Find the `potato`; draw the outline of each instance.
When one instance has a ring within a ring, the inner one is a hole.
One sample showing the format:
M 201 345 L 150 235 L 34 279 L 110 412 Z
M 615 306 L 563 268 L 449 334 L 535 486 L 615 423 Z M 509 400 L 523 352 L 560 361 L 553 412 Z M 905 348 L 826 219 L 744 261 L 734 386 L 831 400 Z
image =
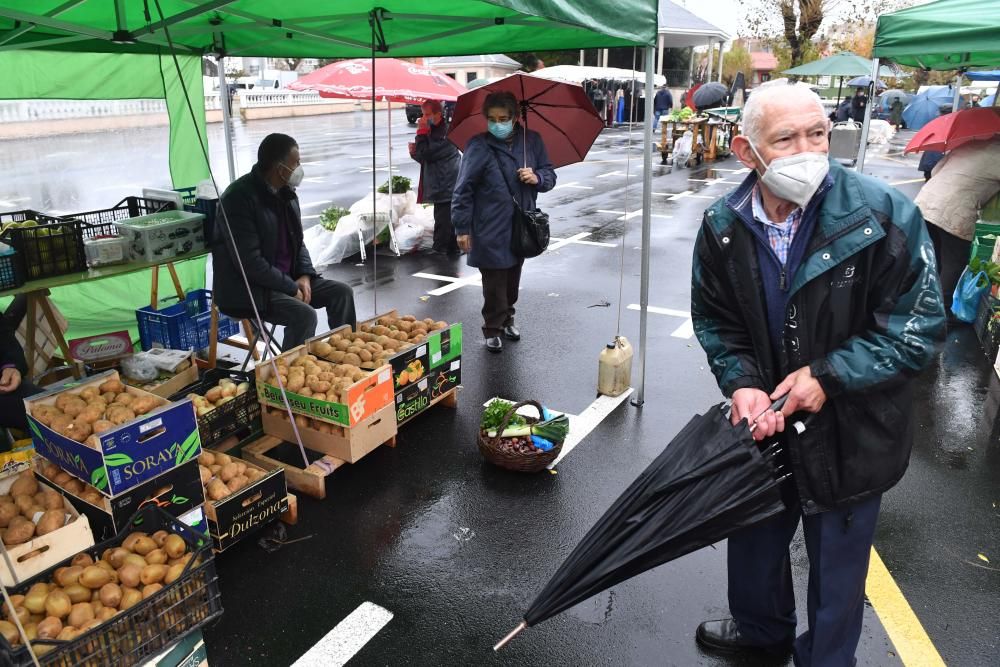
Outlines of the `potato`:
M 29 512 L 35 505 L 35 501 L 33 496 L 28 495 L 18 495 L 14 497 L 15 506 L 21 514 L 29 518 L 33 517 Z
M 84 603 L 82 602 L 73 605 L 67 619 L 69 625 L 77 628 L 94 619 L 95 613 L 92 605 L 88 602 Z
M 76 421 L 84 421 L 90 424 L 102 419 L 107 406 L 102 402 L 97 403 L 88 403 L 85 409 L 77 415 Z
M 62 487 L 67 491 L 76 495 L 80 495 L 84 490 L 84 483 L 78 479 L 73 478 Z
M 237 392 L 237 386 L 233 383 L 229 383 L 222 386 L 222 397 L 234 397 Z
M 99 618 L 95 618 L 82 625 L 79 629 L 81 635 L 98 626 L 105 622 Z M 101 607 L 102 610 L 106 608 Z
M 107 607 L 117 608 L 121 601 L 124 592 L 118 584 L 108 583 L 100 589 L 99 595 L 101 604 Z
M 182 576 L 186 567 L 186 563 L 176 563 L 178 564 L 171 565 L 165 574 L 163 582 L 165 585 L 169 585 Z
M 64 588 L 63 590 L 67 595 L 72 603 L 76 604 L 84 602 L 91 602 L 93 591 L 77 583 L 76 583 Z
M 206 485 L 212 477 L 212 474 L 209 468 L 208 468 L 203 465 L 199 465 L 199 471 L 202 484 Z
M 106 419 L 114 424 L 119 426 L 135 419 L 135 413 L 127 407 L 117 405 L 115 406 L 109 407 L 106 413 Z
M 157 548 L 145 555 L 148 564 L 165 564 L 168 560 L 168 554 L 161 548 Z
M 111 405 L 114 401 L 117 396 L 117 392 L 103 392 L 100 397 L 103 402 L 107 405 Z
M 91 488 L 84 491 L 84 492 L 80 497 L 85 501 L 93 505 L 100 507 L 104 507 L 104 498 L 99 492 Z
M 87 566 L 70 566 L 59 571 L 54 575 L 55 582 L 64 587 L 68 587 L 78 583 L 84 571 Z
M 147 599 L 158 592 L 163 589 L 163 585 L 160 583 L 155 583 L 144 586 L 142 590 L 143 599 Z
M 87 403 L 83 400 L 79 398 L 74 398 L 65 402 L 62 411 L 68 416 L 74 418 L 81 414 L 87 407 Z
M 18 595 L 9 595 L 10 599 L 13 606 L 11 606 L 6 603 L 3 604 L 3 614 L 5 618 L 9 618 L 12 613 L 12 609 L 23 608 L 23 604 L 25 599 L 24 595 L 16 594 Z
M 230 491 L 226 484 L 219 479 L 212 479 L 209 483 L 207 490 L 209 496 L 211 500 L 216 501 L 221 500 L 230 495 Z
M 134 402 L 137 398 L 133 394 L 127 393 L 119 393 L 116 397 L 112 405 L 118 405 L 126 407 L 131 407 Z
M 159 403 L 155 397 L 151 396 L 141 396 L 132 401 L 131 406 L 130 406 L 134 413 L 134 414 L 138 416 L 146 414 L 159 407 Z
M 224 465 L 220 473 L 220 476 L 223 482 L 228 482 L 239 474 L 238 467 L 235 462 L 231 462 Z
M 247 468 L 246 475 L 250 483 L 256 482 L 264 477 L 266 473 L 263 472 L 263 471 L 252 468 Z
M 8 643 L 13 646 L 21 643 L 20 633 L 19 632 L 14 624 L 7 621 L 0 621 L 0 633 Z
M 71 641 L 77 638 L 82 633 L 78 628 L 71 626 L 65 626 L 56 637 L 56 639 L 64 641 Z
M 141 566 L 134 563 L 127 563 L 118 570 L 119 578 L 122 586 L 132 588 L 137 588 L 140 582 L 141 571 L 145 565 Z
M 215 464 L 215 456 L 213 452 L 206 451 L 202 451 L 202 453 L 198 455 L 198 460 L 201 465 L 208 466 Z
M 221 470 L 222 466 L 218 464 L 214 464 L 209 467 L 210 471 L 213 475 L 217 475 Z M 279 411 L 276 411 L 277 414 L 283 414 Z
M 45 613 L 50 616 L 62 619 L 66 618 L 69 614 L 72 608 L 72 603 L 68 595 L 62 589 L 56 589 L 48 594 L 45 601 Z
M 168 568 L 163 564 L 157 564 L 153 565 L 147 565 L 142 571 L 140 575 L 140 579 L 143 585 L 149 586 L 148 585 L 162 582 Z
M 205 394 L 205 397 L 209 402 L 214 403 L 218 401 L 223 395 L 223 389 L 221 386 L 211 387 Z
M 167 530 L 159 530 L 154 533 L 151 537 L 157 545 L 158 548 L 162 548 L 164 543 L 166 539 L 170 534 Z
M 99 589 L 111 581 L 111 576 L 109 572 L 103 568 L 98 566 L 90 566 L 85 568 L 80 577 L 80 584 L 92 590 Z
M 125 386 L 118 380 L 111 379 L 106 381 L 99 386 L 99 390 L 102 394 L 107 393 L 120 393 L 125 391 Z
M 228 488 L 234 493 L 246 487 L 250 480 L 245 476 L 240 475 L 234 478 L 227 483 Z
M 305 379 L 304 375 L 297 375 L 289 378 L 289 380 L 286 386 L 287 391 L 295 392 L 299 392 L 303 387 L 305 383 Z
M 228 454 L 220 453 L 215 453 L 215 463 L 224 466 L 232 462 L 232 458 Z
M 35 530 L 35 524 L 23 518 L 19 521 L 15 520 L 11 522 L 4 532 L 2 539 L 5 545 L 16 545 L 25 543 L 33 538 Z
M 56 396 L 54 403 L 55 408 L 61 411 L 63 411 L 67 403 L 76 400 L 82 400 L 81 396 L 78 394 L 66 391 L 61 393 Z
M 62 508 L 57 510 L 47 510 L 38 521 L 36 528 L 36 534 L 40 536 L 50 533 L 64 526 L 65 525 L 66 515 Z
M 52 480 L 55 484 L 62 487 L 73 478 L 70 474 L 64 471 L 60 471 Z
M 13 497 L 20 495 L 33 495 L 39 492 L 40 488 L 34 475 L 29 469 L 19 474 L 16 480 L 14 481 L 9 490 L 9 495 Z
M 170 559 L 174 559 L 179 558 L 184 555 L 187 550 L 187 546 L 183 538 L 176 534 L 170 534 L 165 539 L 163 549 Z
M 56 617 L 49 616 L 37 624 L 37 635 L 38 639 L 55 639 L 63 629 L 62 621 Z
M 9 503 L 0 504 L 0 527 L 6 528 L 14 518 L 20 516 L 20 510 L 17 505 Z
M 139 555 L 145 557 L 157 548 L 156 543 L 149 537 L 145 536 L 141 536 L 132 543 L 132 550 Z M 149 562 L 147 558 L 147 563 Z
M 109 620 L 119 613 L 117 609 L 115 608 L 104 606 L 97 614 L 97 620 L 103 623 Z M 123 600 L 124 598 L 124 592 L 123 594 Z

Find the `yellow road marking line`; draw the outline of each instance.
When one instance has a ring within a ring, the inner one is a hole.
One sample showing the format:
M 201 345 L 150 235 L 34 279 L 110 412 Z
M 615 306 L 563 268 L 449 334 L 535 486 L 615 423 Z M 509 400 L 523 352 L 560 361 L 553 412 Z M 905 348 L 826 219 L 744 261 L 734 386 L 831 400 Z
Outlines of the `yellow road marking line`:
M 923 178 L 917 178 L 895 182 L 890 183 L 890 185 L 895 186 L 914 183 L 924 182 L 926 180 Z
M 903 664 L 907 667 L 942 667 L 946 665 L 920 622 L 876 551 L 873 547 L 866 584 L 866 593 L 896 650 Z

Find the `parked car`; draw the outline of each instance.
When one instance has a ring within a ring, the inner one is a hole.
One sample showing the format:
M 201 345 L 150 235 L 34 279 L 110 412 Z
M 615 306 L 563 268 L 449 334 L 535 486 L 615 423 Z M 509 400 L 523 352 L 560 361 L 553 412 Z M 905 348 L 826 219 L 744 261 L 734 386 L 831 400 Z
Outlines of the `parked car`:
M 416 104 L 407 104 L 405 108 L 405 113 L 407 121 L 410 125 L 416 125 L 417 121 L 422 115 L 422 110 L 420 105 Z

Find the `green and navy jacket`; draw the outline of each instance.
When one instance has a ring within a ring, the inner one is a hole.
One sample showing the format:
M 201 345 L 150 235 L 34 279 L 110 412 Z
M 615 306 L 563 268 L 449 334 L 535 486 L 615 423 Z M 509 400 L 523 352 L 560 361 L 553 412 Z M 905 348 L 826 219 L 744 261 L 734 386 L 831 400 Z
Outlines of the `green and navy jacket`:
M 808 242 L 795 270 L 787 277 L 781 341 L 771 341 L 763 276 L 759 248 L 754 222 L 741 202 L 757 180 L 753 172 L 739 189 L 715 202 L 705 213 L 694 250 L 691 310 L 695 331 L 722 392 L 729 397 L 739 388 L 752 387 L 769 393 L 791 372 L 808 365 L 827 395 L 827 403 L 802 435 L 789 431 L 785 438 L 795 486 L 804 512 L 810 514 L 849 505 L 891 488 L 906 471 L 912 440 L 912 378 L 931 362 L 944 335 L 945 315 L 933 248 L 917 205 L 893 188 L 831 162 L 829 179 L 820 193 L 814 223 L 808 226 Z

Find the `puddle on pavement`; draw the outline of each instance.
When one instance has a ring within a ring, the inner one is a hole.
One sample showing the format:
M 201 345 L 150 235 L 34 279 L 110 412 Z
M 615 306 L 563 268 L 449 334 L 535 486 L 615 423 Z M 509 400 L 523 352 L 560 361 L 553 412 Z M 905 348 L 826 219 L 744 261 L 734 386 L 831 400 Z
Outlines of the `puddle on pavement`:
M 614 606 L 615 591 L 614 589 L 601 593 L 571 608 L 567 613 L 575 618 L 591 624 L 599 625 L 605 623 L 611 616 Z

